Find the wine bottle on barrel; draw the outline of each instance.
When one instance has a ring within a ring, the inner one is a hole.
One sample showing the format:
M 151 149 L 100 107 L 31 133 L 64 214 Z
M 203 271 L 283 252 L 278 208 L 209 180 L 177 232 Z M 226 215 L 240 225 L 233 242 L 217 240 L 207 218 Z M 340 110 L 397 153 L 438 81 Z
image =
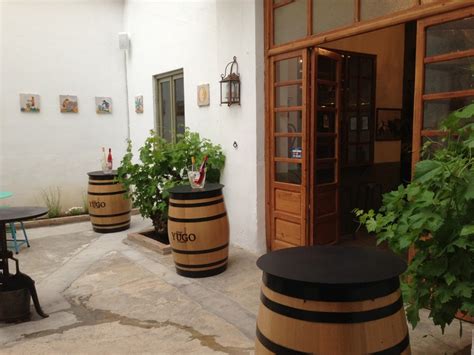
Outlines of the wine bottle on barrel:
M 107 170 L 107 158 L 106 154 L 105 149 L 106 148 L 102 147 L 102 151 L 101 166 L 103 172 L 105 173 Z
M 197 185 L 201 185 L 203 182 L 205 178 L 205 171 L 206 165 L 208 158 L 207 154 L 204 158 L 199 170 L 199 176 L 197 180 L 195 180 L 195 182 Z
M 109 150 L 107 158 L 107 169 L 109 173 L 112 171 L 113 167 L 113 160 L 112 156 L 111 149 L 110 147 Z

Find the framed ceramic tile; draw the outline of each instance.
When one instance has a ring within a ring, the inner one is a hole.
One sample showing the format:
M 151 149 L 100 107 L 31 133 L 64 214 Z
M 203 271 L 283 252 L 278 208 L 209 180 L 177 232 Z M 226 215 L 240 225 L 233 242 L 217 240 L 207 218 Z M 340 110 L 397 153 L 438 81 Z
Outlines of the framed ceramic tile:
M 135 96 L 135 112 L 138 113 L 142 113 L 144 112 L 143 103 L 143 95 L 139 95 Z
M 112 98 L 108 97 L 95 97 L 96 113 L 101 114 L 108 114 L 112 113 Z
M 20 94 L 20 108 L 21 112 L 35 113 L 39 113 L 40 111 L 40 95 L 34 94 Z
M 197 100 L 198 106 L 209 106 L 210 102 L 209 93 L 209 84 L 202 84 L 204 85 L 199 85 L 197 88 Z
M 77 96 L 69 95 L 59 95 L 60 105 L 60 112 L 63 113 L 78 113 L 78 100 Z

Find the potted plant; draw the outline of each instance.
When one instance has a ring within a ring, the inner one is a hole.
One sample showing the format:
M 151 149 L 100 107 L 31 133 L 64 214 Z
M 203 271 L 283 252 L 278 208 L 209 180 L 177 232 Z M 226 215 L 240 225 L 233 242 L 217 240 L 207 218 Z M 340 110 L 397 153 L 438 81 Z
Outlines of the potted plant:
M 424 308 L 430 309 L 430 318 L 444 330 L 445 326 L 451 323 L 459 310 L 463 314 L 474 315 L 474 148 L 474 103 L 450 114 L 441 124 L 447 135 L 439 141 L 431 140 L 424 145 L 422 155 L 424 159 L 416 164 L 415 173 L 412 182 L 384 195 L 383 204 L 379 212 L 355 210 L 356 215 L 369 232 L 376 232 L 377 243 L 387 242 L 390 248 L 400 254 L 405 255 L 411 246 L 415 252 L 402 281 L 402 288 L 405 302 L 409 303 L 406 309 L 409 322 L 415 327 L 419 320 L 419 309 Z
M 204 157 L 208 155 L 206 178 L 206 182 L 217 183 L 220 181 L 220 176 L 225 164 L 225 156 L 220 145 L 215 145 L 208 139 L 200 137 L 199 133 L 190 131 L 189 129 L 186 129 L 185 134 L 181 136 L 177 143 L 173 145 L 171 157 L 171 165 L 180 171 L 185 170 L 191 165 L 191 159 L 193 156 L 198 164 L 203 161 Z
M 146 139 L 144 144 L 139 150 L 138 161 L 134 162 L 134 156 L 132 152 L 132 144 L 129 140 L 127 150 L 118 169 L 118 179 L 126 188 L 134 206 L 139 208 L 140 214 L 145 218 L 150 218 L 153 222 L 155 237 L 167 243 L 168 193 L 167 191 L 175 185 L 187 183 L 186 167 L 190 165 L 192 155 L 198 161 L 207 155 L 208 159 L 207 167 L 211 172 L 207 177 L 207 182 L 218 182 L 225 163 L 225 157 L 220 146 L 212 144 L 208 139 L 202 139 L 199 134 L 186 129 L 185 134 L 179 137 L 178 143 L 170 143 L 157 136 L 154 131 L 150 131 L 150 136 Z

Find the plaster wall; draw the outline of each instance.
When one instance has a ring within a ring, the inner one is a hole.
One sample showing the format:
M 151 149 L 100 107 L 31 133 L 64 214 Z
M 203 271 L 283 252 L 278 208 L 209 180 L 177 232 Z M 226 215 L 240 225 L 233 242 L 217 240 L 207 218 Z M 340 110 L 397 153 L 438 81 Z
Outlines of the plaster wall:
M 264 70 L 263 47 L 263 0 L 154 1 L 132 0 L 126 3 L 124 15 L 126 31 L 130 34 L 131 48 L 127 55 L 131 137 L 135 151 L 140 147 L 151 129 L 155 128 L 154 93 L 153 76 L 178 69 L 184 69 L 185 117 L 186 126 L 221 145 L 227 157 L 225 169 L 221 181 L 225 186 L 224 191 L 230 224 L 231 241 L 251 251 L 260 252 L 265 251 L 264 180 L 264 100 L 263 80 Z M 237 57 L 241 79 L 241 105 L 219 106 L 219 80 L 227 63 L 232 60 L 233 56 Z M 197 107 L 197 86 L 201 84 L 210 84 L 210 106 Z M 144 96 L 144 114 L 136 114 L 133 109 L 133 97 L 140 94 Z M 239 147 L 232 147 L 235 141 Z
M 127 132 L 124 54 L 118 47 L 117 33 L 123 30 L 123 0 L 77 0 L 73 1 L 43 0 L 5 0 L 0 2 L 1 36 L 0 153 L 0 190 L 13 192 L 14 197 L 1 203 L 11 205 L 42 205 L 41 190 L 58 186 L 62 192 L 62 204 L 64 209 L 74 206 L 82 206 L 82 196 L 87 190 L 87 172 L 100 169 L 101 146 L 111 147 L 117 165 L 124 151 Z M 20 113 L 19 93 L 32 93 L 41 95 L 41 113 Z M 79 113 L 59 113 L 59 94 L 78 95 Z M 113 113 L 98 115 L 95 111 L 95 96 L 110 96 L 113 100 Z

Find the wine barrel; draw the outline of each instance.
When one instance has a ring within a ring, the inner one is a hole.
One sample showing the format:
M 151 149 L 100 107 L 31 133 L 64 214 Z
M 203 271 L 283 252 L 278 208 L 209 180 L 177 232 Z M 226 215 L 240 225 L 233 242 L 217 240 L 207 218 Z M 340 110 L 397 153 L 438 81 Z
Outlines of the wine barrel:
M 129 228 L 131 216 L 130 214 L 131 206 L 130 200 L 126 198 L 126 191 L 123 185 L 115 179 L 117 175 L 115 171 L 109 173 L 105 173 L 101 171 L 88 172 L 89 177 L 88 194 L 89 214 L 94 231 L 101 233 L 111 233 L 125 230 Z
M 193 189 L 189 186 L 178 186 L 169 190 L 168 235 L 177 272 L 180 275 L 194 278 L 211 276 L 223 272 L 227 266 L 229 241 L 229 225 L 222 191 L 223 185 L 210 183 L 202 189 Z
M 411 354 L 408 331 L 399 284 L 399 276 L 406 268 L 406 263 L 388 251 L 380 251 L 374 248 L 366 248 L 331 246 L 317 246 L 292 248 L 276 251 L 263 256 L 256 263 L 263 270 L 262 285 L 257 323 L 256 354 L 302 353 L 331 354 Z

